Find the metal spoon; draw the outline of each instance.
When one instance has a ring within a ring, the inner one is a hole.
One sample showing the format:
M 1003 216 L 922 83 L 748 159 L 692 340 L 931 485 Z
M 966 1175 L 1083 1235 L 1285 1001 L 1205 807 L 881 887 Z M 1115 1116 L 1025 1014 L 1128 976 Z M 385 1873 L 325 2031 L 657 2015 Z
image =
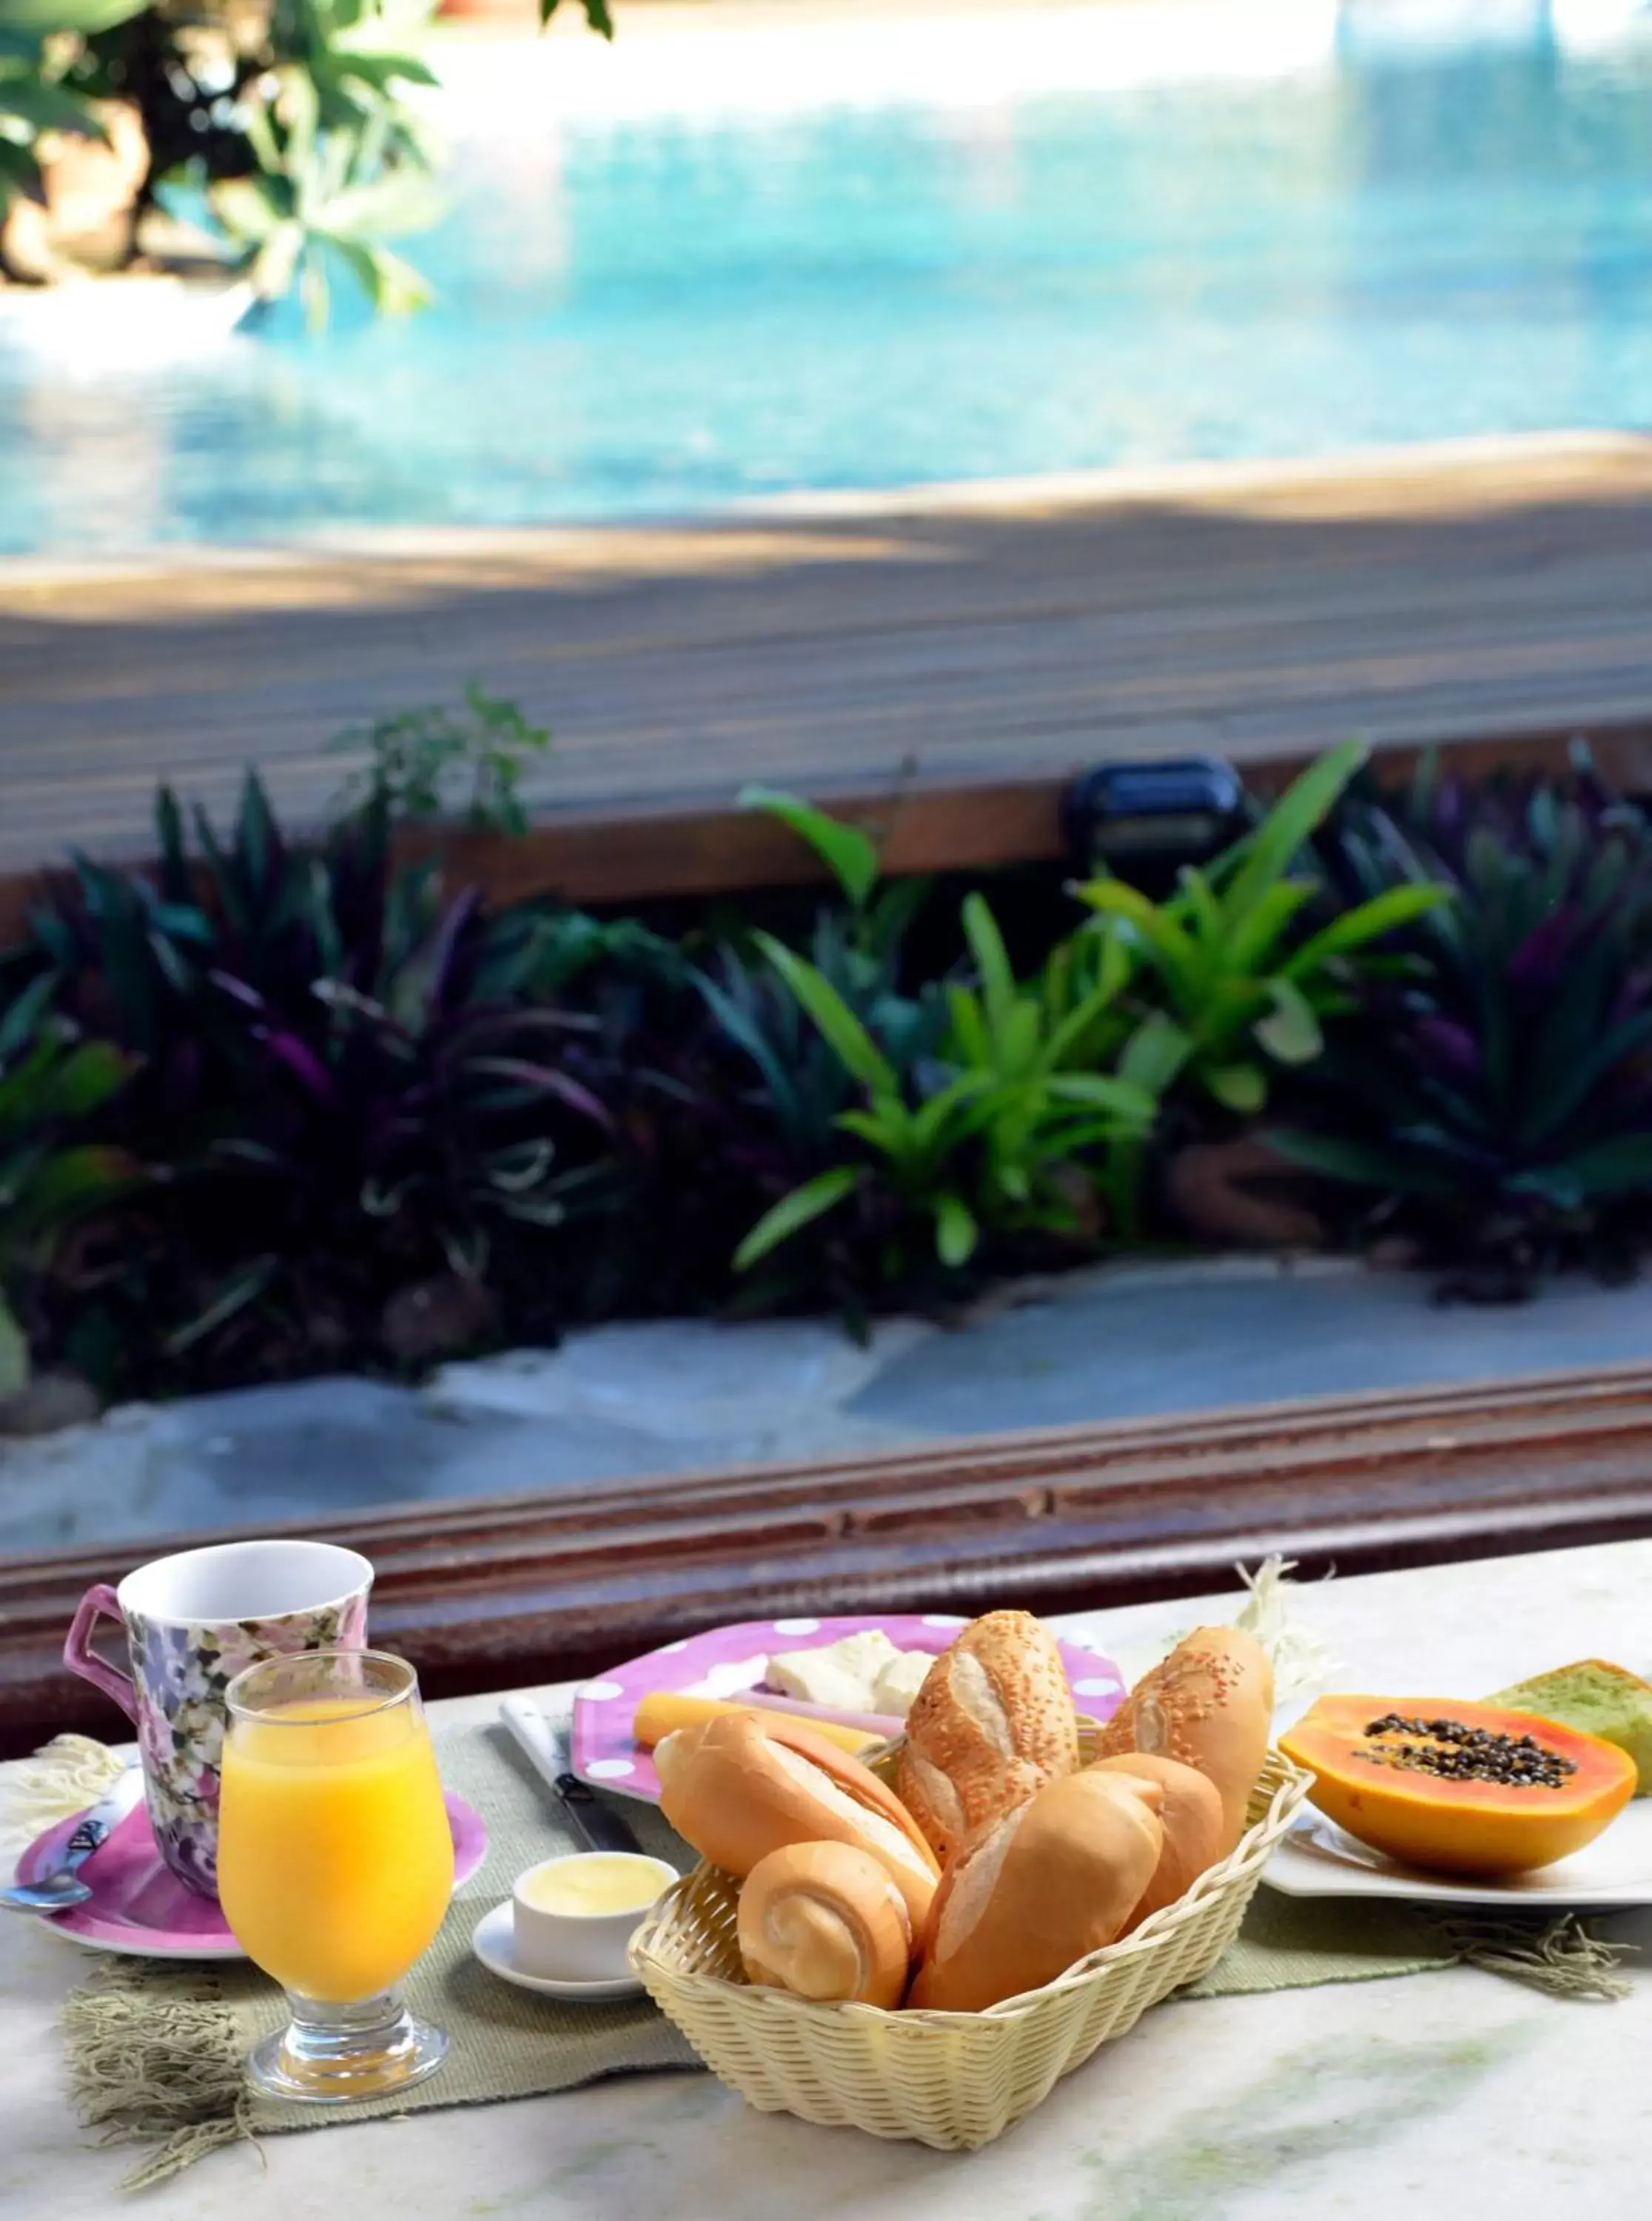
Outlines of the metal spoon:
M 130 1761 L 106 1794 L 84 1815 L 72 1834 L 56 1868 L 37 1880 L 0 1886 L 0 1907 L 50 1914 L 64 1911 L 89 1899 L 94 1893 L 78 1875 L 78 1870 L 108 1838 L 110 1833 L 136 1803 L 141 1789 L 141 1773 L 135 1759 Z
M 75 1878 L 74 1874 L 59 1869 L 37 1883 L 15 1883 L 0 1887 L 0 1906 L 22 1911 L 50 1913 L 64 1911 L 89 1899 L 93 1893 L 89 1886 Z

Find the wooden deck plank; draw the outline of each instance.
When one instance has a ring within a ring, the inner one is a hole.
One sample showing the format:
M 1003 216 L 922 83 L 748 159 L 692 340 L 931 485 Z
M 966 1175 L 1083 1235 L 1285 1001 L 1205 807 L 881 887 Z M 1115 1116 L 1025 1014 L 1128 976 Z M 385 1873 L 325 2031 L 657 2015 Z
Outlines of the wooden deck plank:
M 324 745 L 339 727 L 426 700 L 451 699 L 473 677 L 553 727 L 557 748 L 529 796 L 546 827 L 593 814 L 723 809 L 748 777 L 832 795 L 1050 786 L 1099 758 L 1217 749 L 1251 760 L 1298 756 L 1356 730 L 1387 747 L 1652 728 L 1652 439 L 1569 436 L 1272 467 L 1248 465 L 994 489 L 941 489 L 885 503 L 825 500 L 685 529 L 433 535 L 290 553 L 161 552 L 148 566 L 0 561 L 0 873 L 23 874 L 75 841 L 112 855 L 143 851 L 157 775 L 221 811 L 250 760 L 259 763 L 281 807 L 301 822 L 322 813 L 344 768 Z M 1019 813 L 1021 833 L 1054 822 L 1041 804 Z

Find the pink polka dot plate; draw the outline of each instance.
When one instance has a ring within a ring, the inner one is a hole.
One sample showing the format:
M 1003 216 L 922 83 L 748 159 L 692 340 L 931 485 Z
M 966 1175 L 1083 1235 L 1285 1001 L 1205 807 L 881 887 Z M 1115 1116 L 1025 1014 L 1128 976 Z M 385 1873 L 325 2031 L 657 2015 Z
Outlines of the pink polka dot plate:
M 828 1645 L 854 1633 L 881 1630 L 898 1649 L 941 1654 L 967 1621 L 956 1615 L 872 1615 L 859 1617 L 786 1618 L 737 1623 L 664 1646 L 586 1683 L 576 1694 L 571 1732 L 571 1766 L 576 1776 L 595 1787 L 658 1803 L 660 1786 L 650 1755 L 633 1742 L 634 1716 L 643 1698 L 655 1692 L 688 1693 L 732 1699 L 760 1684 L 770 1654 Z M 1107 1720 L 1122 1699 L 1125 1686 L 1113 1661 L 1064 1642 L 1058 1646 L 1080 1709 L 1097 1719 Z

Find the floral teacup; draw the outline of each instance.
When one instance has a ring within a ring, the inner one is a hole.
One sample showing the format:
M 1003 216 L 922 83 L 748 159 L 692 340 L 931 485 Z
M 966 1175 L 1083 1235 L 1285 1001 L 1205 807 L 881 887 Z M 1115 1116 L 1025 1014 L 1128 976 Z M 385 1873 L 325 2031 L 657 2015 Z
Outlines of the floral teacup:
M 365 1647 L 371 1564 L 354 1551 L 327 1544 L 270 1539 L 210 1546 L 157 1560 L 130 1573 L 116 1588 L 95 1584 L 81 1599 L 65 1644 L 65 1665 L 110 1696 L 136 1724 L 149 1813 L 158 1849 L 173 1874 L 203 1897 L 215 1898 L 217 1811 L 227 1685 L 244 1668 L 276 1655 Z M 91 1632 L 100 1612 L 123 1621 L 131 1663 L 128 1677 L 90 1649 Z

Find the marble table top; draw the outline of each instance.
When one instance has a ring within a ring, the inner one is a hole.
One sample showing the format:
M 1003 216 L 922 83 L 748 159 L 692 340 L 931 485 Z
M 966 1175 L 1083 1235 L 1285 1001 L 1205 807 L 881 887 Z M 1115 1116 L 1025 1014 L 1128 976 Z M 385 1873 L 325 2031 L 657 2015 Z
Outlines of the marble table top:
M 1561 2003 L 1472 1969 L 1406 1980 L 1166 2005 L 1071 2077 L 1020 2130 L 976 2155 L 944 2155 L 751 2112 L 708 2074 L 633 2078 L 540 2099 L 290 2136 L 221 2152 L 131 2206 L 185 2221 L 335 2221 L 341 2212 L 437 2221 L 1386 2221 L 1495 2214 L 1498 2221 L 1625 2221 L 1648 2209 L 1644 2097 L 1652 2049 L 1652 1973 L 1618 2005 Z M 1294 1616 L 1329 1645 L 1338 1685 L 1460 1694 L 1495 1688 L 1548 1665 L 1598 1654 L 1643 1671 L 1652 1663 L 1652 1541 L 1332 1582 L 1302 1592 Z M 72 2221 L 116 2212 L 131 2153 L 96 2148 L 67 2112 L 57 2022 L 61 1999 L 88 1969 L 78 1949 L 19 1916 L 0 1918 L 0 2212 L 9 2221 Z M 1138 1670 L 1200 1617 L 1233 1616 L 1232 1596 L 1070 1617 L 1057 1624 Z M 1612 1936 L 1652 1948 L 1652 1914 L 1603 1923 Z M 491 1717 L 495 1699 L 468 1699 L 436 1709 L 450 1718 Z

